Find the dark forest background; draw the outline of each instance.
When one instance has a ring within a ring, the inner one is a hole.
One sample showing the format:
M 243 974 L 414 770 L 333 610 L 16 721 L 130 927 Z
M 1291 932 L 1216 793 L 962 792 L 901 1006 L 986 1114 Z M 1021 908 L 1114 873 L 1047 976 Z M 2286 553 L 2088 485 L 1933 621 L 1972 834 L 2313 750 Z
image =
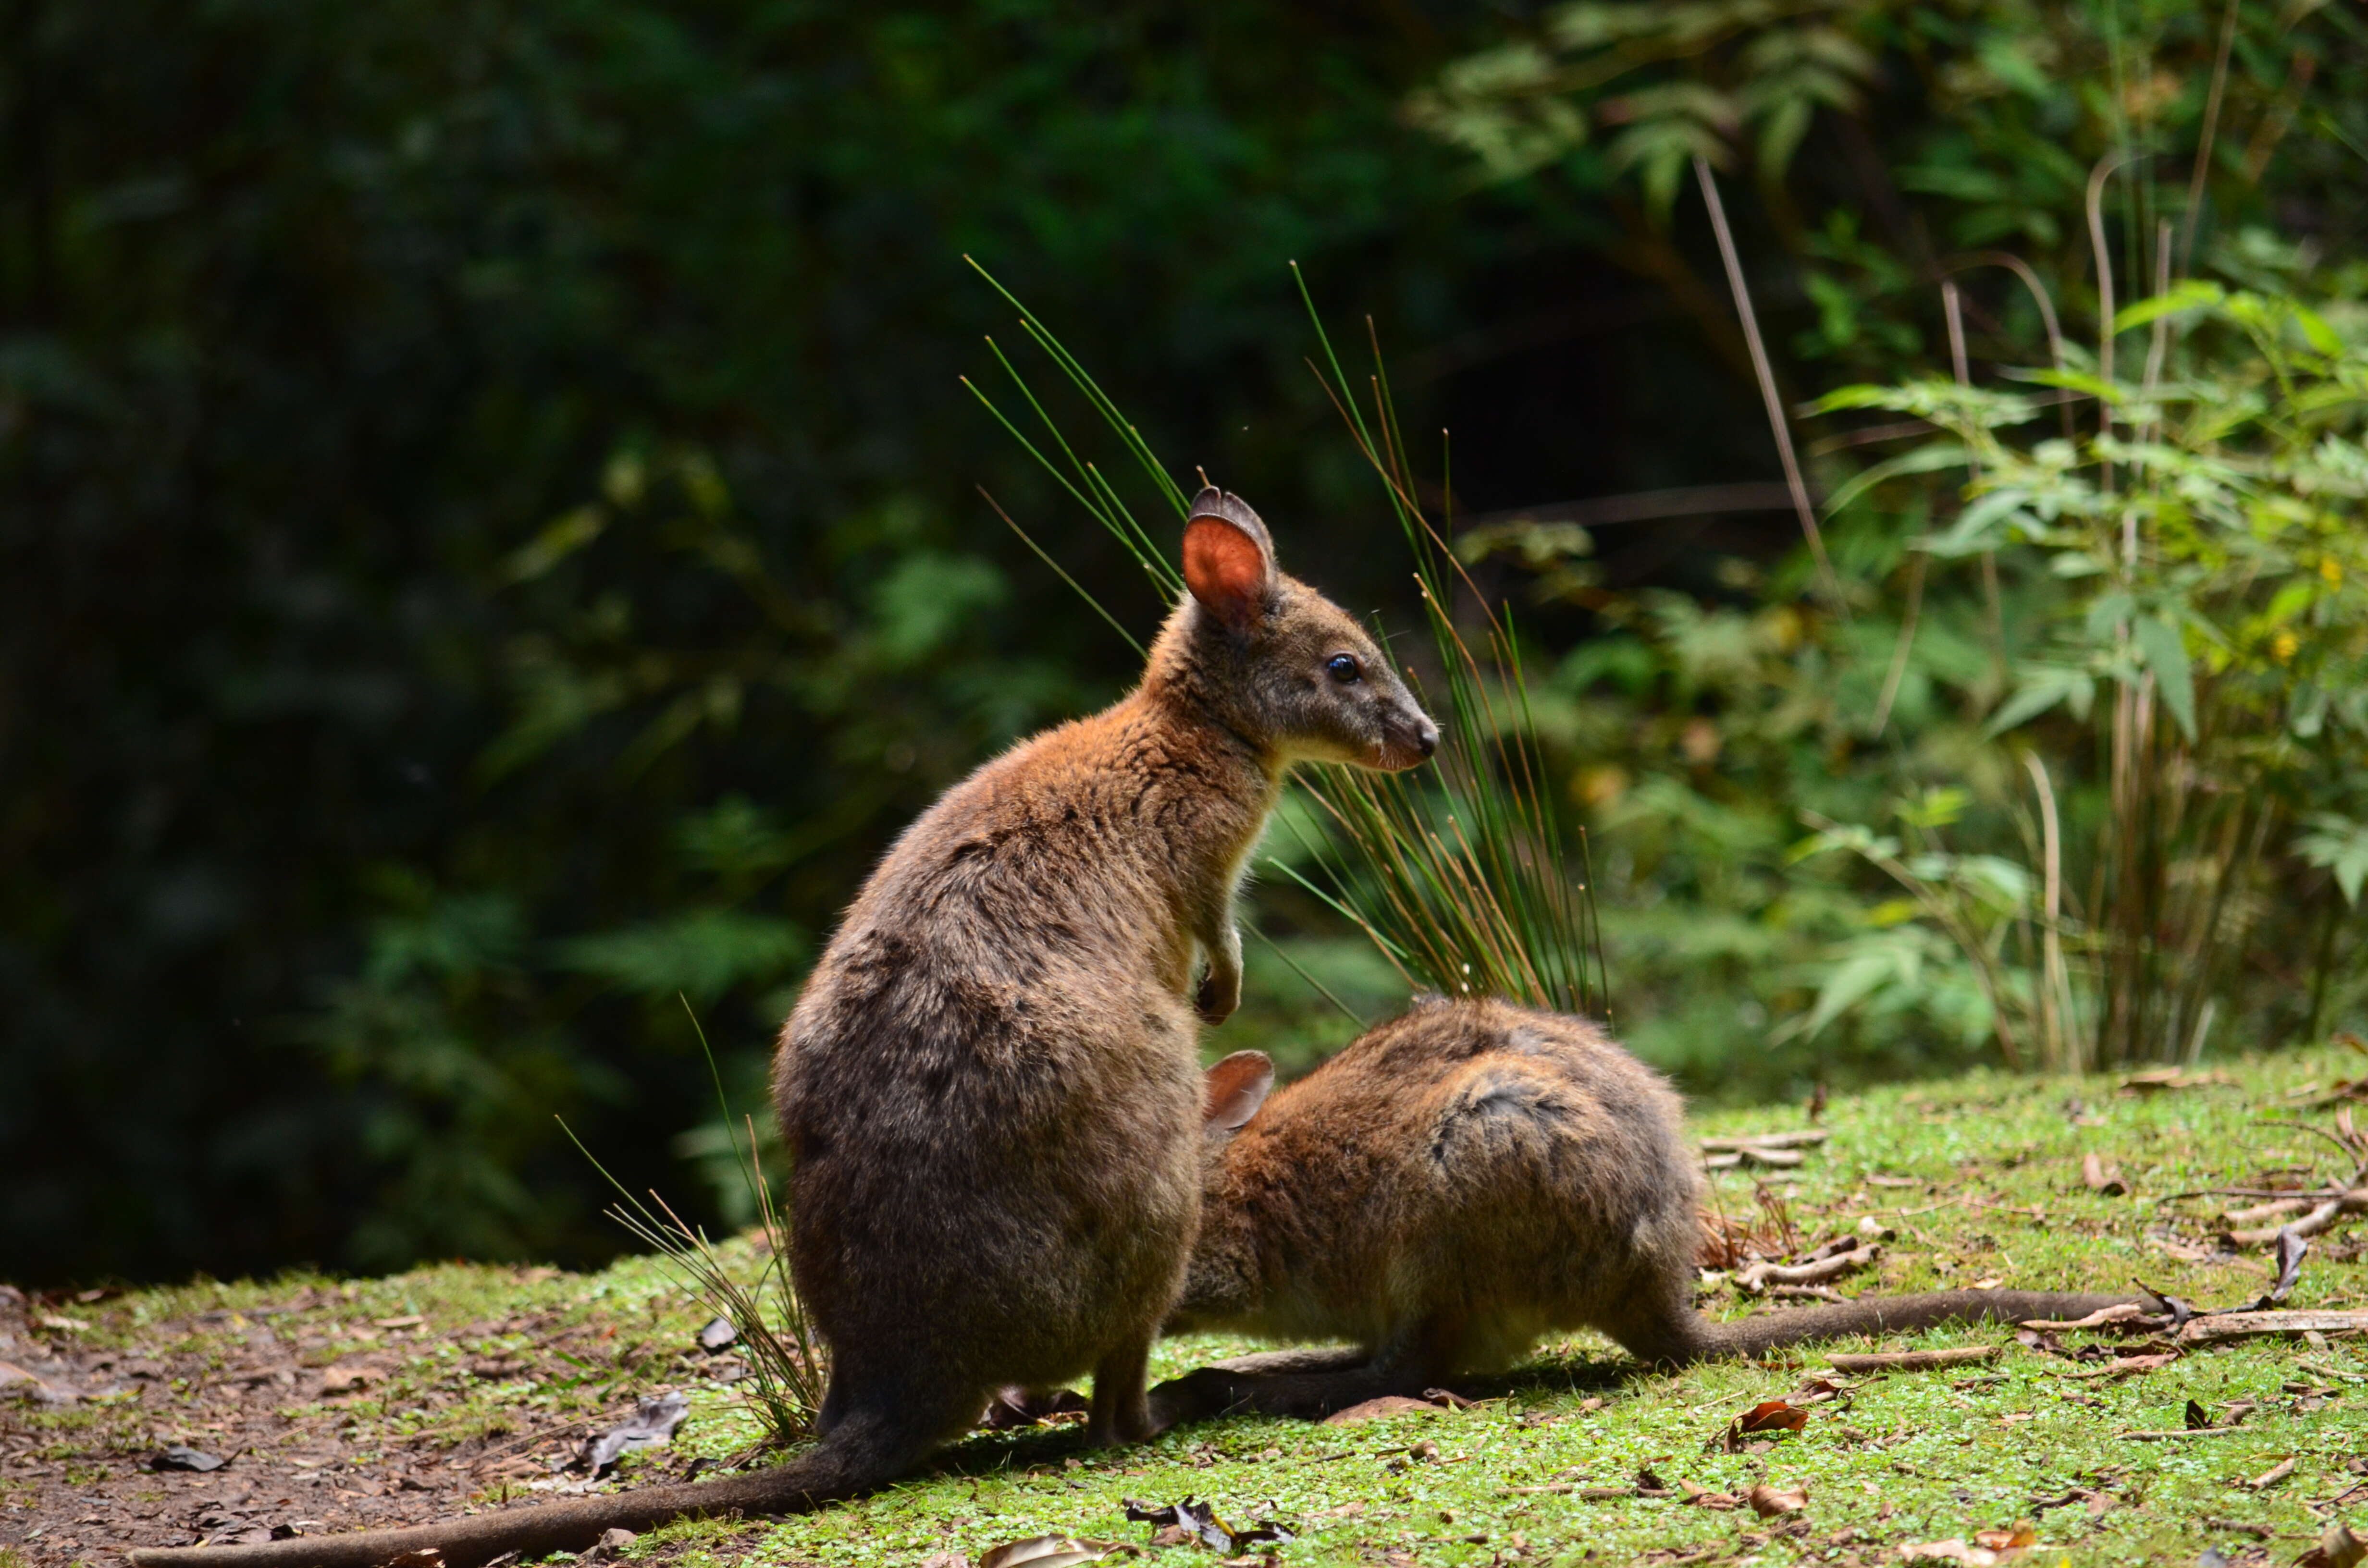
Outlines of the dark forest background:
M 1407 430 L 1452 429 L 1455 513 L 1588 519 L 1582 591 L 1535 596 L 1524 626 L 1552 661 L 1586 650 L 1622 596 L 1675 595 L 1710 609 L 1803 600 L 1799 538 L 1701 206 L 1659 154 L 1595 135 L 1498 161 L 1438 96 L 1563 13 L 1452 3 L 814 5 L 767 0 L 427 0 L 368 7 L 280 0 L 0 0 L 0 1274 L 37 1282 L 615 1251 L 598 1178 L 553 1122 L 560 1114 L 626 1183 L 711 1206 L 716 1101 L 683 1000 L 699 1012 L 736 1100 L 759 1112 L 763 1058 L 801 973 L 874 856 L 937 791 L 1009 741 L 1122 691 L 1134 656 L 996 519 L 981 486 L 1138 628 L 1159 612 L 1126 560 L 982 412 L 959 378 L 989 379 L 1013 313 L 963 263 L 973 256 L 1059 332 L 1168 458 L 1247 496 L 1274 527 L 1286 564 L 1355 608 L 1413 620 L 1407 570 L 1377 489 L 1304 361 L 1315 347 L 1290 261 L 1337 335 L 1378 334 Z M 1824 6 L 1864 50 L 1773 148 L 1751 120 L 1699 131 L 1719 161 L 1789 395 L 1943 356 L 1935 259 L 1971 246 L 2027 245 L 2074 312 L 2087 258 L 2078 193 L 2112 114 L 2080 102 L 2105 7 Z M 2259 266 L 2292 281 L 2357 247 L 2363 49 L 2353 12 L 2245 6 L 2204 248 L 2254 235 Z M 1770 995 L 1804 1006 L 1816 983 L 1739 949 L 1720 958 L 1725 1021 L 1657 1051 L 1696 1092 L 1792 1093 L 1817 1075 L 1930 1070 L 1978 1052 L 1899 1035 L 1769 1044 Z M 2129 6 L 2110 47 L 2145 51 L 2165 189 L 2183 193 L 2221 17 Z M 2042 56 L 2022 135 L 2066 150 L 2007 193 L 1927 176 L 2015 163 L 1957 83 L 2018 28 L 2075 53 Z M 1270 891 L 1258 915 L 1310 967 L 1378 1014 L 1404 987 L 1318 910 Z M 1250 1007 L 1218 1041 L 1310 1052 L 1349 1027 L 1257 950 Z M 1679 962 L 1623 975 L 1623 914 L 1658 899 L 1641 849 L 1606 873 L 1612 983 L 1646 1039 Z M 1684 712 L 1611 665 L 1572 670 L 1568 712 L 1616 687 L 1677 766 L 1715 769 Z M 1971 291 L 1977 353 L 2034 330 L 2004 274 Z M 1621 791 L 1571 754 L 1567 807 L 1583 819 Z M 1554 514 L 1554 505 L 1713 485 L 1704 495 Z

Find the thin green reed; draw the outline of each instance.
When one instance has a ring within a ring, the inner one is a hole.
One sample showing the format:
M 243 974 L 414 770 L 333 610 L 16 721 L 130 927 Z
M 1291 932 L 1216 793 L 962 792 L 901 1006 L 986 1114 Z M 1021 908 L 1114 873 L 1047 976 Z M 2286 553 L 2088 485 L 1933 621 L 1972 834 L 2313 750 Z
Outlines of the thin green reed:
M 1383 776 L 1335 766 L 1304 770 L 1297 778 L 1329 828 L 1304 838 L 1316 875 L 1269 859 L 1269 867 L 1360 928 L 1410 984 L 1449 994 L 1493 994 L 1563 1011 L 1606 1014 L 1608 1002 L 1583 832 L 1571 866 L 1535 746 L 1519 644 L 1508 616 L 1489 606 L 1417 502 L 1407 451 L 1376 339 L 1368 412 L 1343 369 L 1294 264 L 1324 361 L 1313 369 L 1380 479 L 1408 549 L 1443 689 L 1421 694 L 1444 731 L 1435 771 Z M 964 382 L 996 420 L 1134 558 L 1167 603 L 1182 591 L 1181 576 L 1099 468 L 1081 456 L 1014 364 L 990 338 L 996 360 L 1060 457 L 1029 438 L 975 383 Z M 1020 328 L 1104 421 L 1180 520 L 1190 500 L 1135 426 L 1039 318 L 973 261 L 970 264 L 1019 314 Z M 1133 646 L 1141 645 L 997 506 L 1007 523 Z M 1459 583 L 1480 619 L 1482 653 L 1476 655 L 1454 619 Z

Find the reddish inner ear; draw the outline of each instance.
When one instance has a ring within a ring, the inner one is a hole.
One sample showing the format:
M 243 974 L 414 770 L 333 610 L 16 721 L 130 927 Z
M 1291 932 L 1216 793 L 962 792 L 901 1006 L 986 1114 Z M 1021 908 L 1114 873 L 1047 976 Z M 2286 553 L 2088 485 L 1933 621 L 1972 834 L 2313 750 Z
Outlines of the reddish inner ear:
M 1230 523 L 1215 517 L 1200 517 L 1189 521 L 1183 539 L 1184 576 L 1193 597 L 1235 630 L 1247 630 L 1261 610 L 1268 584 L 1267 562 L 1257 541 Z
M 1261 1052 L 1247 1051 L 1232 1054 L 1206 1070 L 1204 1081 L 1204 1124 L 1233 1129 L 1246 1123 L 1260 1107 L 1273 1082 L 1272 1062 Z

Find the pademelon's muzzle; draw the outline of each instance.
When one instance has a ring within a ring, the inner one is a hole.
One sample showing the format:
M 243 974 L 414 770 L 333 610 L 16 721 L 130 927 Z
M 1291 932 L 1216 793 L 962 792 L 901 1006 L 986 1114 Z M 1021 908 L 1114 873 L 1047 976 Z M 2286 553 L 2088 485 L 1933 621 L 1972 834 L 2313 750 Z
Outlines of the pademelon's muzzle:
M 1376 748 L 1375 766 L 1383 770 L 1397 771 L 1412 768 L 1431 758 L 1436 752 L 1440 738 L 1438 726 L 1426 717 L 1410 723 L 1393 723 L 1387 727 L 1383 741 Z

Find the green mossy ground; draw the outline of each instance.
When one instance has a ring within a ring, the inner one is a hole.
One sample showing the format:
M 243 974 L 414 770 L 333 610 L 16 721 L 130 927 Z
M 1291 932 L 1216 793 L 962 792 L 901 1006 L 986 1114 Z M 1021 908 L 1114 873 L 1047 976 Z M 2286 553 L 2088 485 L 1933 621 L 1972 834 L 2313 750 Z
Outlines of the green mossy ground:
M 1725 1452 L 1717 1440 L 1736 1413 L 1799 1388 L 1824 1362 L 1811 1350 L 1783 1367 L 1714 1364 L 1673 1375 L 1640 1371 L 1591 1335 L 1547 1346 L 1471 1410 L 1405 1415 L 1343 1428 L 1246 1418 L 1184 1428 L 1136 1450 L 1091 1452 L 1072 1427 L 973 1437 L 925 1475 L 876 1498 L 790 1522 L 686 1524 L 643 1537 L 628 1555 L 699 1563 L 911 1563 L 1049 1531 L 1144 1543 L 1149 1528 L 1123 1522 L 1121 1499 L 1209 1498 L 1236 1522 L 1269 1513 L 1299 1532 L 1281 1562 L 1897 1562 L 1899 1547 L 2035 1520 L 2046 1563 L 2191 1563 L 2209 1546 L 2234 1561 L 2292 1562 L 2335 1517 L 2368 1530 L 2368 1343 L 2260 1342 L 2194 1352 L 2157 1371 L 2121 1379 L 2017 1345 L 2007 1328 L 1912 1335 L 1911 1346 L 1998 1345 L 2003 1354 L 1984 1367 L 1871 1376 L 1759 1451 Z M 2214 1307 L 2250 1301 L 2268 1278 L 2260 1253 L 2228 1256 L 2213 1240 L 2226 1199 L 2173 1198 L 2193 1188 L 2328 1179 L 2351 1169 L 2335 1143 L 2294 1124 L 2335 1125 L 2301 1088 L 2368 1070 L 2356 1056 L 2293 1052 L 2226 1067 L 2227 1084 L 2138 1094 L 2104 1078 L 2072 1082 L 1985 1074 L 1837 1100 L 1824 1118 L 1831 1141 L 1772 1184 L 1809 1238 L 1873 1218 L 1898 1233 L 1879 1269 L 1842 1282 L 1854 1294 L 2001 1282 L 2021 1288 L 2126 1290 L 2135 1278 Z M 461 1496 L 513 1497 L 583 1430 L 627 1413 L 637 1394 L 680 1387 L 694 1409 L 674 1447 L 628 1457 L 624 1475 L 678 1473 L 690 1458 L 730 1456 L 757 1436 L 735 1394 L 685 1349 L 706 1313 L 651 1259 L 632 1258 L 593 1276 L 452 1266 L 353 1283 L 308 1278 L 144 1291 L 79 1307 L 72 1349 L 242 1365 L 267 1333 L 308 1372 L 366 1351 L 387 1369 L 380 1384 L 328 1400 L 301 1379 L 271 1412 L 285 1448 L 338 1473 L 381 1474 L 528 1439 L 502 1480 L 477 1466 Z M 125 1505 L 168 1489 L 136 1462 L 159 1442 L 209 1440 L 206 1380 L 181 1376 L 129 1398 L 64 1406 L 0 1405 L 0 1435 L 50 1479 Z M 1622 1485 L 1645 1465 L 1668 1481 L 1739 1495 L 1760 1481 L 1809 1493 L 1804 1515 L 1773 1521 L 1669 1498 L 1580 1499 L 1508 1491 L 1555 1480 Z M 2367 1292 L 2356 1220 L 2319 1239 L 2288 1306 L 2356 1305 Z M 2247 1400 L 2255 1407 L 2227 1433 L 2145 1443 L 2123 1433 L 2180 1428 L 2189 1400 L 2218 1418 Z M 11 1481 L 0 1464 L 0 1540 L 17 1540 L 44 1483 Z M 1195 1336 L 1162 1346 L 1155 1376 L 1241 1349 L 1241 1341 Z M 1802 1123 L 1799 1111 L 1706 1115 L 1700 1132 L 1769 1131 Z M 2092 1195 L 2078 1170 L 2090 1151 L 2118 1163 L 2133 1193 Z M 112 1560 L 43 1546 L 73 1532 L 62 1526 L 17 1549 L 28 1562 Z M 1751 1176 L 1725 1173 L 1719 1189 L 1731 1213 L 1757 1214 Z M 2293 1472 L 2260 1493 L 2239 1484 L 2291 1456 Z M 507 1358 L 536 1369 L 511 1381 L 479 1371 Z M 269 1474 L 275 1453 L 260 1443 L 242 1462 Z M 1704 1302 L 1713 1312 L 1747 1310 L 1724 1289 Z M 2093 1495 L 2040 1511 L 2076 1488 Z M 419 1329 L 375 1326 L 416 1314 Z

